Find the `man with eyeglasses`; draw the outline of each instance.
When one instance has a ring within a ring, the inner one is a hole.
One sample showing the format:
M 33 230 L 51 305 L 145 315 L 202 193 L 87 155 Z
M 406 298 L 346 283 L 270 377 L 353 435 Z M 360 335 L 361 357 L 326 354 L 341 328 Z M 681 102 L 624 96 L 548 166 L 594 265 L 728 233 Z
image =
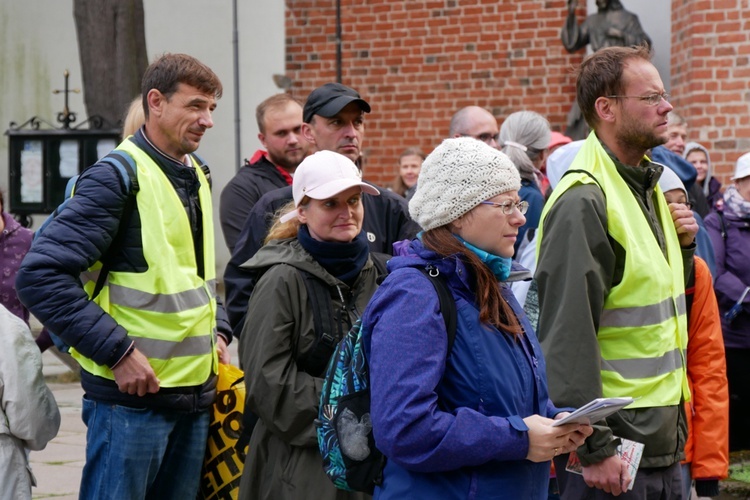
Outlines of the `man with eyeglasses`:
M 451 120 L 449 128 L 449 137 L 455 138 L 465 136 L 472 137 L 485 143 L 495 148 L 498 148 L 498 140 L 499 130 L 496 118 L 487 110 L 478 106 L 468 106 L 461 109 L 454 114 Z
M 667 141 L 667 115 L 672 110 L 648 48 L 612 47 L 601 49 L 585 59 L 577 74 L 577 102 L 592 131 L 545 206 L 539 230 L 539 259 L 536 274 L 540 301 L 539 336 L 547 363 L 550 393 L 556 405 L 579 407 L 598 397 L 631 396 L 636 402 L 595 425 L 595 431 L 577 451 L 583 470 L 582 476 L 566 472 L 567 455 L 555 459 L 562 499 L 612 498 L 627 490 L 632 499 L 681 499 L 681 462 L 685 440 L 684 401 L 689 398 L 685 359 L 687 336 L 685 309 L 685 281 L 695 248 L 694 240 L 698 227 L 691 211 L 684 204 L 668 204 L 657 185 L 663 167 L 649 161 L 645 151 Z M 645 444 L 636 480 L 631 486 L 627 465 L 616 452 L 621 438 Z

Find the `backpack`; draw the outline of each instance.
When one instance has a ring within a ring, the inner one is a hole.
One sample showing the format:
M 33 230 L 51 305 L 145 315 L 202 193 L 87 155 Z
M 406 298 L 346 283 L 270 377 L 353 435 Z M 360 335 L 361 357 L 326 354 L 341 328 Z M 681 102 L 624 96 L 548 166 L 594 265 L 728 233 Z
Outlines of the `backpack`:
M 322 377 L 338 344 L 352 326 L 350 322 L 346 311 L 334 311 L 331 294 L 333 293 L 328 285 L 311 273 L 296 268 L 304 283 L 308 298 L 308 304 L 313 314 L 313 324 L 316 337 L 312 347 L 302 356 L 296 359 L 298 369 L 316 377 Z M 244 450 L 249 443 L 252 432 L 258 420 L 258 416 L 248 410 L 244 411 L 240 435 L 236 446 L 238 450 Z M 392 255 L 376 252 L 370 252 L 370 257 L 378 274 L 378 283 L 382 282 L 388 272 L 386 265 Z M 346 330 L 341 329 L 344 321 L 347 325 Z
M 382 483 L 382 471 L 385 464 L 385 457 L 375 446 L 370 415 L 371 407 L 368 364 L 364 351 L 361 319 L 358 319 L 338 345 L 336 351 L 330 360 L 323 383 L 318 418 L 316 422 L 318 442 L 325 472 L 337 488 L 350 491 L 360 491 L 372 494 L 376 485 Z M 441 312 L 446 325 L 448 337 L 448 353 L 451 352 L 456 333 L 457 315 L 455 301 L 443 278 L 435 267 L 430 265 L 419 270 L 428 277 L 438 294 Z
M 103 288 L 112 263 L 108 256 L 118 253 L 110 250 L 121 248 L 124 241 L 126 231 L 135 207 L 135 200 L 139 187 L 136 174 L 137 168 L 133 159 L 127 152 L 120 150 L 114 150 L 96 163 L 105 163 L 115 167 L 120 174 L 128 193 L 127 199 L 117 233 L 105 255 L 101 257 L 102 266 L 91 299 L 96 298 Z M 49 225 L 67 206 L 72 198 L 79 175 L 76 175 L 69 180 L 66 186 L 64 199 L 52 213 L 45 220 L 35 232 L 33 239 L 36 240 L 46 229 Z M 68 352 L 70 348 L 62 339 L 50 331 L 50 336 L 57 348 L 62 352 Z

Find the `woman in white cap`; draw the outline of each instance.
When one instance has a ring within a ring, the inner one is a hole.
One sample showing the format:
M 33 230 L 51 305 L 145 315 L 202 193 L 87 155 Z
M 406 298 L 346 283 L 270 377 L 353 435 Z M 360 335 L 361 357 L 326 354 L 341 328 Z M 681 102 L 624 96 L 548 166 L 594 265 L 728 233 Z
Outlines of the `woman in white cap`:
M 732 178 L 733 185 L 727 187 L 723 196 L 724 206 L 706 217 L 705 225 L 713 245 L 716 262 L 716 271 L 714 286 L 719 305 L 726 354 L 727 374 L 730 397 L 729 413 L 729 441 L 730 451 L 750 449 L 750 429 L 746 423 L 750 412 L 750 386 L 747 382 L 750 375 L 750 264 L 750 179 L 750 153 L 746 153 L 737 160 L 735 172 Z
M 359 171 L 350 159 L 332 151 L 321 151 L 307 157 L 298 167 L 293 180 L 293 206 L 288 206 L 271 229 L 266 244 L 243 266 L 257 273 L 259 277 L 248 306 L 247 319 L 240 339 L 239 352 L 247 387 L 246 409 L 260 418 L 252 433 L 240 486 L 240 499 L 294 499 L 305 498 L 328 499 L 361 498 L 362 494 L 338 491 L 324 473 L 317 443 L 315 424 L 325 368 L 338 339 L 346 333 L 362 312 L 376 288 L 377 271 L 369 257 L 368 242 L 362 229 L 363 215 L 362 196 L 379 195 L 378 190 L 362 181 Z M 325 310 L 321 312 L 331 323 L 333 339 L 328 342 L 316 332 L 312 301 L 316 300 L 310 280 L 323 287 Z
M 381 485 L 375 487 L 374 499 L 423 498 L 457 499 L 468 498 L 547 499 L 551 457 L 575 450 L 592 431 L 591 426 L 572 424 L 552 427 L 553 420 L 566 414 L 549 401 L 543 354 L 532 329 L 511 291 L 502 283 L 509 275 L 513 247 L 527 207 L 517 194 L 521 184 L 519 172 L 505 154 L 473 138 L 447 139 L 425 159 L 418 181 L 419 188 L 409 204 L 410 215 L 424 230 L 402 255 L 388 261 L 389 274 L 368 305 L 363 318 L 363 343 L 369 363 L 371 388 L 371 417 L 376 446 L 387 457 Z M 456 303 L 457 325 L 455 338 L 449 350 L 448 331 L 440 310 L 437 291 L 418 267 L 443 275 Z

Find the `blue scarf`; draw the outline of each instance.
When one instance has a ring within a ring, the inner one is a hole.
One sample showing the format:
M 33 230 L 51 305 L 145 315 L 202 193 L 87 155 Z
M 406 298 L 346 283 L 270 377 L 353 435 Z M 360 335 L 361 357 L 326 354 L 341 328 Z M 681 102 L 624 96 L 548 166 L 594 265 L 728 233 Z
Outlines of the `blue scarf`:
M 361 231 L 350 243 L 318 241 L 310 235 L 307 225 L 301 225 L 297 237 L 300 244 L 326 271 L 348 285 L 352 285 L 367 261 L 369 254 L 369 248 L 365 232 Z
M 512 259 L 499 256 L 492 254 L 478 248 L 467 242 L 457 235 L 454 235 L 458 240 L 462 242 L 464 246 L 473 252 L 484 264 L 488 266 L 495 276 L 500 281 L 505 281 L 509 277 L 511 269 Z

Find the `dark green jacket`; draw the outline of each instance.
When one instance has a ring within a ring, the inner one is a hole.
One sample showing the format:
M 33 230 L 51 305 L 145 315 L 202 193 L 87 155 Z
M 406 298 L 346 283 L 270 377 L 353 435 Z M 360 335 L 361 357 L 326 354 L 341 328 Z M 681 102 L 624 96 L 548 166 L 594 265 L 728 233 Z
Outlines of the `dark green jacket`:
M 265 270 L 252 294 L 239 345 L 240 360 L 245 371 L 247 408 L 259 417 L 251 438 L 240 487 L 240 499 L 296 500 L 300 498 L 333 499 L 349 499 L 370 498 L 368 495 L 337 490 L 325 474 L 318 446 L 314 421 L 317 417 L 323 380 L 297 369 L 296 360 L 310 349 L 315 339 L 312 315 L 304 282 L 296 268 L 305 270 L 320 278 L 333 289 L 337 287 L 345 298 L 353 293 L 355 306 L 348 312 L 352 323 L 362 314 L 369 299 L 376 290 L 377 270 L 369 259 L 351 288 L 330 274 L 304 250 L 296 239 L 271 241 L 243 266 L 256 270 Z M 341 306 L 340 300 L 333 300 L 334 311 Z
M 609 236 L 605 195 L 596 184 L 574 186 L 561 196 L 546 215 L 535 277 L 538 283 L 540 307 L 538 336 L 545 354 L 551 398 L 556 405 L 578 407 L 602 395 L 599 346 L 597 340 L 597 331 L 606 296 L 612 287 L 622 279 L 625 261 L 625 250 Z M 577 452 L 584 466 L 614 455 L 618 442 L 613 436 L 634 440 L 645 444 L 641 467 L 665 467 L 682 459 L 686 433 L 683 405 L 620 411 L 595 427 L 595 432 Z M 628 193 L 617 193 L 623 196 L 635 196 L 663 252 L 665 247 L 663 230 L 675 230 L 659 226 L 653 191 L 664 168 L 645 160 L 637 167 L 622 165 L 605 146 L 619 173 L 631 189 Z M 692 245 L 682 252 L 687 274 L 694 250 Z M 626 218 L 633 214 L 621 214 Z

